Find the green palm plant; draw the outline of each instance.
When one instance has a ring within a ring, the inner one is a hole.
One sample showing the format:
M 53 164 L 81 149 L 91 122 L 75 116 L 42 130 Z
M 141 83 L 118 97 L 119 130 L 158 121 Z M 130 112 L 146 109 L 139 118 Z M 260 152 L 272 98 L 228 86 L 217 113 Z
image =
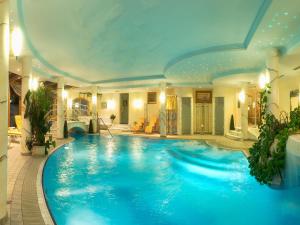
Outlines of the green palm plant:
M 32 146 L 45 146 L 46 153 L 51 145 L 55 146 L 55 142 L 53 141 L 51 136 L 47 142 L 45 136 L 50 130 L 51 126 L 50 115 L 53 104 L 53 95 L 51 91 L 43 85 L 40 85 L 36 91 L 28 91 L 24 99 L 24 103 L 26 107 L 25 111 L 24 118 L 28 118 L 31 126 L 31 132 L 32 136 L 31 138 Z

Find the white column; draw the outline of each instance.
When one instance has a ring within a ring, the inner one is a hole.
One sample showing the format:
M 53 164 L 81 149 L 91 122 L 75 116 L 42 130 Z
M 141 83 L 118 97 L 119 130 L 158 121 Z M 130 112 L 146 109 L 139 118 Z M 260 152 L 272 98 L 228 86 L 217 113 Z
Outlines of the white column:
M 7 204 L 6 206 L 7 198 L 7 152 L 8 138 L 7 134 L 8 124 L 8 79 L 9 47 L 9 0 L 0 1 L 0 224 L 4 223 L 7 217 Z
M 166 137 L 166 127 L 167 123 L 166 118 L 166 83 L 161 83 L 160 86 L 160 117 L 159 115 L 160 135 L 162 137 Z
M 64 138 L 64 131 L 63 133 L 64 125 L 64 102 L 63 98 L 64 84 L 64 79 L 63 77 L 59 77 L 57 83 L 57 137 L 55 138 L 62 139 Z
M 181 95 L 177 95 L 177 134 L 180 135 L 182 134 L 182 102 Z
M 72 97 L 69 96 L 67 100 L 67 110 L 66 108 L 67 112 L 67 120 L 70 120 L 72 116 L 72 108 L 73 102 Z
M 30 56 L 25 56 L 23 57 L 22 58 L 22 88 L 21 93 L 22 103 L 22 108 L 21 112 L 22 118 L 22 125 L 21 150 L 21 154 L 26 155 L 30 154 L 30 153 L 26 145 L 26 139 L 30 137 L 31 137 L 31 129 L 30 122 L 28 118 L 24 119 L 24 115 L 26 107 L 24 104 L 24 100 L 27 93 L 29 89 L 29 80 L 31 76 L 32 72 L 32 57 Z
M 97 96 L 98 90 L 97 86 L 94 86 L 92 89 L 92 110 L 93 126 L 93 130 L 95 134 L 97 131 L 97 105 L 98 101 Z
M 280 77 L 279 70 L 279 51 L 276 49 L 270 49 L 267 54 L 267 58 L 266 62 L 267 70 L 269 71 L 271 84 L 271 93 L 269 96 L 268 107 L 270 111 L 274 114 L 276 118 L 279 118 L 279 111 L 280 113 L 279 104 L 279 75 Z
M 241 128 L 243 136 L 243 139 L 247 139 L 248 137 L 248 102 L 247 87 L 244 85 L 241 91 L 244 91 L 245 95 L 245 100 L 244 102 L 240 102 L 241 119 Z

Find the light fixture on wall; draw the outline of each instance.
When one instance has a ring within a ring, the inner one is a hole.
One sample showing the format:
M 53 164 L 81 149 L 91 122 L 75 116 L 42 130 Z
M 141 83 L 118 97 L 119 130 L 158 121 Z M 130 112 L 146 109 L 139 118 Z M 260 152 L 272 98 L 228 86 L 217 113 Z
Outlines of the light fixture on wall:
M 166 99 L 166 95 L 164 91 L 161 92 L 159 97 L 160 101 L 161 104 L 165 103 Z
M 63 100 L 67 99 L 68 95 L 68 92 L 65 90 L 63 90 L 62 95 Z
M 262 90 L 263 89 L 267 86 L 266 85 L 270 83 L 270 74 L 268 70 L 266 70 L 265 73 L 261 73 L 259 77 L 259 86 Z
M 116 105 L 114 100 L 108 100 L 107 103 L 107 108 L 111 110 L 115 109 Z
M 32 91 L 36 91 L 38 88 L 39 84 L 38 83 L 38 79 L 35 77 L 30 77 L 29 80 L 29 90 Z
M 95 106 L 97 103 L 97 97 L 98 96 L 94 95 L 92 97 L 92 102 Z
M 21 28 L 15 27 L 12 33 L 12 48 L 14 56 L 16 57 L 20 56 L 22 50 L 23 40 L 23 38 L 22 33 L 20 29 Z
M 136 99 L 133 101 L 133 105 L 135 109 L 141 109 L 143 105 L 143 103 L 141 99 Z
M 73 101 L 72 99 L 68 99 L 67 101 L 67 105 L 69 109 L 72 109 Z
M 239 94 L 239 100 L 241 103 L 245 103 L 246 97 L 245 91 L 243 90 L 241 90 Z

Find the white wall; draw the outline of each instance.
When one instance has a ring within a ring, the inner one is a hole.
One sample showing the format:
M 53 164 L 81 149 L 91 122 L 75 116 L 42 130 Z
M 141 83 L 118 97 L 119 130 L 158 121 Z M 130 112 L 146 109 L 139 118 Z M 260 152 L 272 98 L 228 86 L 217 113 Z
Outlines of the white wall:
M 129 92 L 129 125 L 131 126 L 137 121 L 141 118 L 147 119 L 150 120 L 150 118 L 154 116 L 158 118 L 159 114 L 159 103 L 158 105 L 159 97 L 159 92 L 157 92 L 157 104 L 147 104 L 147 95 L 148 91 L 144 91 L 146 92 Z M 100 116 L 106 119 L 108 119 L 112 113 L 116 115 L 115 124 L 119 123 L 120 119 L 120 93 L 103 93 L 101 98 L 100 100 L 98 99 L 99 103 L 98 104 L 98 111 Z M 101 109 L 101 102 L 107 102 L 110 101 L 114 101 L 115 105 L 114 109 Z M 138 108 L 133 105 L 136 100 L 140 101 L 142 106 Z
M 147 92 L 132 92 L 134 93 L 129 93 L 129 125 L 131 126 L 141 118 L 144 118 L 144 120 L 146 116 L 145 114 L 146 110 L 147 98 Z M 137 101 L 141 103 L 141 107 L 136 107 L 134 103 Z
M 100 99 L 99 97 L 98 100 L 100 103 L 98 104 L 98 108 L 99 116 L 103 118 L 105 119 L 103 120 L 108 120 L 112 114 L 116 115 L 116 118 L 114 122 L 118 124 L 120 120 L 120 110 L 119 106 L 120 98 L 120 94 L 118 93 L 103 93 Z M 114 102 L 114 107 L 109 108 L 108 106 L 108 104 L 106 109 L 102 109 L 101 107 L 101 103 L 104 102 L 108 103 L 106 102 L 110 101 Z
M 290 91 L 297 89 L 299 89 L 300 85 L 300 74 L 296 76 L 284 77 L 279 80 L 279 103 L 280 111 L 286 111 L 288 114 L 290 111 Z

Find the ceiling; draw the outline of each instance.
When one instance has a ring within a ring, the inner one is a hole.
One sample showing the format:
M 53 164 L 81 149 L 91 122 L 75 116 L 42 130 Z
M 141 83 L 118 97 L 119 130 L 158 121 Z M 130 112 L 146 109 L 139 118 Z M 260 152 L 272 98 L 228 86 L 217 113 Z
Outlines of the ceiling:
M 281 67 L 284 73 L 293 73 L 292 69 L 297 66 L 300 53 L 298 45 L 300 41 L 300 1 L 292 0 L 185 0 L 88 0 L 49 0 L 40 1 L 35 0 L 12 0 L 12 9 L 11 16 L 13 24 L 22 28 L 27 46 L 24 55 L 29 53 L 34 57 L 33 71 L 45 77 L 64 76 L 70 81 L 76 81 L 82 84 L 105 86 L 152 85 L 163 80 L 170 83 L 179 84 L 210 84 L 215 81 L 221 81 L 225 77 L 235 77 L 235 84 L 238 77 L 250 76 L 250 80 L 265 67 L 266 52 L 271 48 L 278 48 L 282 54 Z

